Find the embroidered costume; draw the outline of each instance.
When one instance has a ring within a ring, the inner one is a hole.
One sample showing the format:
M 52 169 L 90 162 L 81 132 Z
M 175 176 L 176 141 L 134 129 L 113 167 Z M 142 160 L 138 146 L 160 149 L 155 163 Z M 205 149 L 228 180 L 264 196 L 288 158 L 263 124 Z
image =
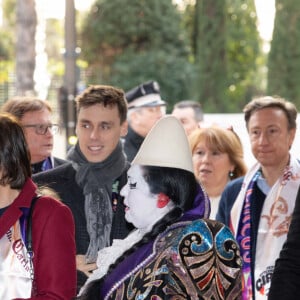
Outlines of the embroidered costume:
M 241 259 L 239 255 L 239 248 L 228 227 L 216 221 L 198 218 L 206 217 L 210 214 L 209 205 L 209 198 L 199 189 L 193 208 L 185 213 L 178 223 L 174 224 L 152 241 L 140 248 L 120 263 L 116 269 L 106 277 L 103 285 L 100 299 L 149 299 L 146 297 L 158 297 L 157 299 L 171 298 L 173 295 L 177 299 L 216 299 L 238 299 L 241 292 Z M 114 262 L 121 254 L 143 237 L 144 232 L 136 230 L 123 240 L 115 240 L 112 246 L 99 251 L 97 263 L 99 269 L 95 270 L 86 284 L 91 281 L 105 275 L 110 264 Z
M 206 219 L 189 222 L 185 221 L 174 224 L 152 242 L 143 246 L 119 265 L 106 279 L 102 288 L 100 299 L 147 299 L 151 294 L 151 299 L 192 299 L 238 299 L 241 292 L 240 277 L 241 260 L 238 246 L 229 229 L 221 223 Z
M 112 246 L 101 249 L 98 253 L 97 262 L 98 269 L 94 270 L 93 272 L 86 282 L 84 288 L 86 287 L 88 283 L 96 279 L 103 277 L 107 273 L 109 266 L 115 262 L 118 257 L 119 257 L 134 244 L 141 240 L 148 231 L 141 229 L 137 229 L 131 233 L 124 239 L 114 239 Z M 193 203 L 193 208 L 185 213 L 184 218 L 185 219 L 193 220 L 199 218 L 208 218 L 210 214 L 210 201 L 207 196 L 199 185 L 198 191 Z

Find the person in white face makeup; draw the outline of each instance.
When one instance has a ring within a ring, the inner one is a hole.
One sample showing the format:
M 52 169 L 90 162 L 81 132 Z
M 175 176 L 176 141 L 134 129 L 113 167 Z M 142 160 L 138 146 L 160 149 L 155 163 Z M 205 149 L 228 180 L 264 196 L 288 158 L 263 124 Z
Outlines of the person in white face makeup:
M 128 183 L 121 191 L 121 195 L 125 197 L 125 201 L 124 202 L 126 206 L 125 213 L 125 217 L 127 221 L 131 223 L 137 228 L 147 231 L 151 228 L 154 223 L 160 219 L 174 207 L 173 201 L 169 201 L 168 197 L 162 193 L 158 195 L 153 194 L 150 190 L 149 184 L 145 181 L 144 176 L 145 170 L 139 165 L 133 165 L 128 172 Z M 161 200 L 160 209 L 158 209 L 159 204 L 158 203 L 159 200 Z
M 173 116 L 168 116 L 161 119 L 150 132 L 143 143 L 128 172 L 128 180 L 121 192 L 125 199 L 125 218 L 137 228 L 125 240 L 115 240 L 112 246 L 98 251 L 97 268 L 89 278 L 77 299 L 85 300 L 98 299 L 225 299 L 231 300 L 239 299 L 241 291 L 241 268 L 242 262 L 237 245 L 229 229 L 221 223 L 203 218 L 208 215 L 207 206 L 208 198 L 199 185 L 193 173 L 193 167 L 191 153 L 185 132 L 180 122 Z M 216 282 L 226 282 L 225 286 L 216 287 Z

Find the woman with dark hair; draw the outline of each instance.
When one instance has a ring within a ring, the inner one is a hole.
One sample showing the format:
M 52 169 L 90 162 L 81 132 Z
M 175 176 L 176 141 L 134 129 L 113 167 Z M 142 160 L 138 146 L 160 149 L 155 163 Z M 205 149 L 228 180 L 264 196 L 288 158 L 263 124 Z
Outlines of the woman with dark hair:
M 37 188 L 31 179 L 30 155 L 28 149 L 22 127 L 12 115 L 6 114 L 0 114 L 0 233 L 0 299 L 64 299 L 68 300 L 76 295 L 76 273 L 74 227 L 72 215 L 68 207 L 57 200 L 46 195 L 42 196 L 37 194 Z
M 111 247 L 105 248 L 98 252 L 97 268 L 91 275 L 78 298 L 82 300 L 103 299 L 176 299 L 238 299 L 241 292 L 241 283 L 240 279 L 241 261 L 237 244 L 228 228 L 222 224 L 215 221 L 204 219 L 207 196 L 199 186 L 194 175 L 191 155 L 187 139 L 183 127 L 175 117 L 169 116 L 161 119 L 150 132 L 143 143 L 128 172 L 128 181 L 121 192 L 125 199 L 126 211 L 125 218 L 137 228 L 124 240 L 115 241 Z

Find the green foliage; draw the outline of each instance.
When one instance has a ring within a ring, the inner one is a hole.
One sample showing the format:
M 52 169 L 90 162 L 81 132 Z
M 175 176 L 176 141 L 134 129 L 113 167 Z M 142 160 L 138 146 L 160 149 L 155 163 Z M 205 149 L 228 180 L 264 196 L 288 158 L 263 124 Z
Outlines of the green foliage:
M 14 58 L 15 52 L 14 46 L 16 41 L 15 40 L 16 36 L 15 31 L 16 16 L 15 12 L 16 8 L 16 0 L 3 0 L 2 6 L 3 12 L 3 24 L 0 30 L 0 60 L 11 60 Z
M 222 98 L 224 98 L 224 92 L 226 88 L 227 77 L 226 46 L 226 39 L 225 32 L 226 28 L 225 23 L 225 1 L 219 1 L 209 0 L 207 1 L 197 1 L 196 6 L 196 12 L 198 23 L 196 24 L 198 33 L 196 44 L 196 61 L 198 69 L 198 81 L 196 87 L 196 93 L 198 94 L 198 98 L 194 97 L 203 104 L 204 111 L 224 111 Z
M 0 60 L 0 84 L 6 83 L 9 82 L 10 78 L 9 77 L 12 72 L 13 72 L 14 68 L 14 64 L 12 62 L 5 60 Z
M 81 36 L 82 58 L 88 62 L 89 83 L 103 83 L 117 85 L 126 90 L 146 80 L 155 79 L 160 83 L 163 97 L 170 101 L 170 106 L 177 101 L 189 98 L 200 101 L 207 112 L 240 112 L 243 107 L 254 95 L 261 93 L 260 89 L 263 75 L 258 67 L 265 62 L 260 53 L 260 41 L 256 26 L 256 14 L 253 0 L 247 2 L 234 0 L 220 1 L 211 0 L 203 1 L 184 0 L 185 6 L 177 7 L 173 5 L 171 0 L 97 0 L 85 20 Z
M 198 25 L 197 27 L 198 20 L 197 16 L 195 13 L 195 1 L 189 0 L 181 0 L 183 1 L 184 9 L 183 8 L 179 9 L 181 10 L 181 25 L 187 36 L 189 40 L 189 42 L 191 49 L 192 54 L 195 58 L 196 54 L 197 41 L 198 31 Z
M 16 4 L 17 0 L 2 0 L 3 4 L 3 16 L 5 16 L 5 22 L 7 27 L 14 28 L 14 27 L 16 23 Z
M 256 25 L 257 21 L 255 6 L 253 1 L 247 1 L 247 4 L 243 1 L 227 0 L 227 25 L 228 27 L 227 42 L 228 74 L 228 85 L 227 90 L 229 111 L 240 112 L 244 105 L 254 96 L 259 93 L 257 90 L 260 84 L 257 80 L 258 76 L 258 65 L 260 54 L 260 40 Z
M 300 73 L 300 8 L 298 0 L 276 0 L 276 14 L 274 26 L 273 37 L 271 44 L 271 50 L 269 55 L 268 68 L 268 93 L 272 95 L 278 95 L 291 101 L 300 106 L 300 87 L 299 83 Z
M 193 64 L 188 64 L 185 58 L 179 57 L 175 59 L 165 51 L 158 49 L 152 49 L 146 52 L 141 52 L 137 54 L 130 50 L 126 51 L 121 55 L 118 58 L 112 67 L 112 74 L 110 83 L 114 85 L 119 85 L 126 90 L 127 90 L 141 83 L 152 79 L 157 80 L 160 84 L 162 97 L 169 103 L 168 110 L 172 110 L 172 106 L 178 101 L 190 97 L 190 83 L 195 79 L 195 70 Z M 129 73 L 131 77 L 127 77 Z
M 98 53 L 107 50 L 112 48 L 121 50 L 126 48 L 131 47 L 137 51 L 146 50 L 150 47 L 163 46 L 162 44 L 171 44 L 174 46 L 184 47 L 183 41 L 179 33 L 179 26 L 180 22 L 179 15 L 174 6 L 172 5 L 170 0 L 126 0 L 113 1 L 105 0 L 98 0 L 93 7 L 91 14 L 87 16 L 83 31 L 83 40 L 91 41 L 90 37 L 92 37 L 93 43 L 101 48 L 95 47 L 91 50 L 98 49 L 95 54 L 88 51 L 88 45 L 86 51 L 92 58 L 96 58 Z
M 230 0 L 224 1 L 212 1 L 197 1 L 198 20 L 198 43 L 194 42 L 197 46 L 197 55 L 196 59 L 199 65 L 199 83 L 200 89 L 198 89 L 199 101 L 203 103 L 205 111 L 214 112 L 240 112 L 246 102 L 248 102 L 257 92 L 257 84 L 258 70 L 257 65 L 260 54 L 260 42 L 258 33 L 256 27 L 256 15 L 254 1 L 248 1 L 247 4 L 243 1 Z
M 3 18 L 3 23 L 0 29 L 0 105 L 9 98 L 12 94 L 13 88 L 13 84 L 14 76 L 11 75 L 14 73 L 15 65 L 15 61 L 14 59 L 15 51 L 14 47 L 16 34 L 15 36 L 15 10 L 16 0 L 2 0 Z
M 89 71 L 93 74 L 92 81 L 117 85 L 125 89 L 133 87 L 145 80 L 154 79 L 160 83 L 163 96 L 173 102 L 189 97 L 189 86 L 193 73 L 193 67 L 189 61 L 189 47 L 184 32 L 181 27 L 181 16 L 171 0 L 117 0 L 113 1 L 105 0 L 97 0 L 86 19 L 81 37 L 82 43 L 82 57 L 89 62 Z
M 62 52 L 62 48 L 63 50 L 65 46 L 64 43 L 64 29 L 63 24 L 61 20 L 53 19 L 47 19 L 46 22 L 46 41 L 45 50 L 50 58 L 57 61 L 62 60 L 63 53 Z
M 6 30 L 0 29 L 0 60 L 10 60 L 13 54 L 12 39 L 12 35 Z

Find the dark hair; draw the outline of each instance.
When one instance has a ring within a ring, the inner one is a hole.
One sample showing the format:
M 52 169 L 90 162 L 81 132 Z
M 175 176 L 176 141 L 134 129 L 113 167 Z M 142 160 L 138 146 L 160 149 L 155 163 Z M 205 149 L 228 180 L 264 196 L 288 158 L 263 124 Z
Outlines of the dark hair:
M 198 184 L 193 173 L 182 169 L 162 167 L 146 166 L 142 166 L 143 175 L 150 188 L 151 193 L 157 194 L 160 193 L 164 193 L 171 198 L 176 207 L 167 214 L 154 225 L 151 231 L 144 236 L 142 240 L 135 244 L 120 257 L 116 261 L 115 263 L 110 266 L 106 276 L 113 271 L 116 266 L 136 250 L 153 239 L 159 234 L 163 232 L 167 227 L 180 219 L 184 211 L 186 211 L 192 208 L 193 202 L 196 196 Z M 86 300 L 99 299 L 102 284 L 103 284 L 105 277 L 103 277 L 89 283 L 82 295 L 75 299 Z
M 275 96 L 274 97 L 270 96 L 267 96 L 263 97 L 255 98 L 244 107 L 243 111 L 245 115 L 244 116 L 246 122 L 246 126 L 248 129 L 248 125 L 250 117 L 256 112 L 263 109 L 268 108 L 276 108 L 282 110 L 285 114 L 287 118 L 288 124 L 288 128 L 289 130 L 294 129 L 296 128 L 297 110 L 296 106 L 291 102 L 287 101 L 283 98 L 282 98 Z
M 192 173 L 182 169 L 164 167 L 150 166 L 142 166 L 143 174 L 145 180 L 148 184 L 150 188 L 150 192 L 153 194 L 165 193 L 174 202 L 175 206 L 180 208 L 183 212 L 184 211 L 191 209 L 196 192 L 193 188 L 197 185 L 193 185 L 194 176 Z
M 18 120 L 22 119 L 25 113 L 39 111 L 43 109 L 47 109 L 49 112 L 53 112 L 50 105 L 47 101 L 32 97 L 15 97 L 6 101 L 3 105 L 1 109 L 1 112 L 6 112 L 11 114 L 15 116 Z
M 96 104 L 101 104 L 105 107 L 107 106 L 112 107 L 117 106 L 120 118 L 120 122 L 121 124 L 125 122 L 127 118 L 127 100 L 126 102 L 124 91 L 121 89 L 110 86 L 102 85 L 92 85 L 85 89 L 82 94 L 78 95 L 75 100 L 76 102 L 76 106 L 77 114 L 79 113 L 80 109 L 84 107 L 88 107 L 92 106 Z
M 200 103 L 192 100 L 183 100 L 179 102 L 178 102 L 174 105 L 173 110 L 176 108 L 179 109 L 188 108 L 192 108 L 194 112 L 195 120 L 198 122 L 204 121 L 202 120 L 204 119 L 202 107 Z
M 0 169 L 1 173 L 0 184 L 4 186 L 9 184 L 12 189 L 21 189 L 25 183 L 25 182 L 31 175 L 30 155 L 22 128 L 15 117 L 9 114 L 5 113 L 1 113 L 0 116 Z

